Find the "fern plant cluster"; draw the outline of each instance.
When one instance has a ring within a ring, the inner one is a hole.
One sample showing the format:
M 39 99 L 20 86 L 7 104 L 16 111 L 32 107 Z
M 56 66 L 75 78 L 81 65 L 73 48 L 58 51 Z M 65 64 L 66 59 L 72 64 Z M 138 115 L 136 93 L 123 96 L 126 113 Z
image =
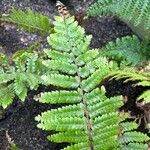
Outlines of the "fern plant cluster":
M 39 55 L 38 53 L 32 53 L 31 51 L 34 49 L 38 49 L 37 43 L 30 47 L 26 50 L 17 51 L 13 56 L 14 57 L 10 59 L 5 55 L 1 53 L 0 59 L 1 58 L 0 79 L 0 91 L 1 89 L 0 96 L 0 105 L 4 108 L 11 104 L 16 95 L 17 97 L 23 101 L 24 101 L 27 96 L 27 93 L 29 89 L 34 90 L 38 88 L 39 84 L 43 83 L 42 82 L 40 76 L 44 73 L 49 72 L 47 71 L 42 63 L 42 59 L 41 58 L 43 54 L 40 51 Z M 24 29 L 25 31 L 30 32 L 37 32 L 43 35 L 48 34 L 50 33 L 52 29 L 52 25 L 49 18 L 45 16 L 38 12 L 34 12 L 30 9 L 24 11 L 17 9 L 12 9 L 9 15 L 0 17 L 0 21 L 3 22 L 16 24 L 19 27 Z M 9 63 L 9 61 L 12 61 L 12 64 Z
M 17 95 L 20 100 L 24 101 L 27 95 L 28 89 L 32 90 L 33 89 L 37 89 L 39 85 L 41 82 L 40 75 L 41 77 L 42 72 L 45 72 L 44 67 L 40 58 L 37 54 L 27 52 L 23 52 L 23 53 L 17 56 L 18 55 L 15 56 L 13 61 L 10 59 L 5 55 L 1 53 L 0 57 L 1 61 L 0 76 L 0 107 L 1 105 L 4 109 L 5 108 L 10 104 L 11 104 L 13 100 Z M 12 61 L 11 63 L 10 65 L 10 61 Z
M 93 5 L 91 5 L 87 11 L 88 15 L 102 15 L 111 14 L 116 15 L 122 19 L 132 23 L 134 19 L 134 23 L 139 25 L 141 30 L 141 28 L 140 24 L 144 24 L 144 26 L 149 19 L 149 1 L 145 0 L 140 1 L 140 0 L 136 1 L 131 0 L 123 1 L 114 0 L 110 1 L 101 0 L 97 0 Z M 101 49 L 104 50 L 101 54 L 118 61 L 125 61 L 127 64 L 132 65 L 136 65 L 144 61 L 146 61 L 150 58 L 149 55 L 149 41 L 145 39 L 145 36 L 147 36 L 148 31 L 140 31 L 140 33 L 144 34 L 144 41 L 140 41 L 136 36 L 131 37 L 129 36 L 118 39 L 114 42 L 111 42 Z M 25 11 L 20 10 L 12 9 L 9 15 L 7 16 L 2 16 L 0 19 L 2 21 L 13 23 L 26 30 L 26 31 L 33 32 L 38 32 L 44 34 L 48 34 L 53 32 L 53 27 L 52 20 L 45 16 L 37 12 L 33 12 L 33 11 L 29 9 Z M 131 56 L 134 54 L 134 57 Z M 133 13 L 129 13 L 132 12 L 133 10 Z M 137 12 L 136 14 L 134 13 Z M 149 24 L 148 22 L 147 25 Z
M 0 107 L 1 105 L 4 109 L 5 108 L 10 104 L 11 104 L 16 95 L 17 97 L 23 101 L 24 101 L 27 96 L 27 93 L 29 89 L 34 90 L 38 88 L 39 84 L 43 83 L 40 77 L 42 74 L 48 72 L 42 63 L 42 59 L 41 58 L 43 54 L 40 51 L 39 55 L 38 53 L 33 53 L 31 52 L 34 48 L 37 49 L 37 44 L 36 44 L 26 49 L 28 50 L 24 50 L 16 52 L 13 56 L 13 60 L 12 64 L 9 63 L 10 59 L 5 55 L 1 53 L 1 66 L 2 64 L 0 71 L 0 91 L 1 89 L 0 96 Z M 28 32 L 37 32 L 43 35 L 50 33 L 52 29 L 52 25 L 49 18 L 45 16 L 38 12 L 34 12 L 30 9 L 24 11 L 17 9 L 12 9 L 9 15 L 0 17 L 0 21 L 8 23 L 12 23 L 23 29 Z
M 147 150 L 147 145 L 145 142 L 150 139 L 148 136 L 135 130 L 138 125 L 133 122 L 126 122 L 125 119 L 129 116 L 123 112 L 119 112 L 119 108 L 123 105 L 122 96 L 107 98 L 105 95 L 105 91 L 104 87 L 100 87 L 99 85 L 106 75 L 118 68 L 116 64 L 108 61 L 105 57 L 100 56 L 99 50 L 90 50 L 88 47 L 92 36 L 85 36 L 84 30 L 75 22 L 73 17 L 64 20 L 62 17 L 55 17 L 54 28 L 55 33 L 48 36 L 48 41 L 52 48 L 51 50 L 46 50 L 45 52 L 50 59 L 43 61 L 43 64 L 51 70 L 55 72 L 48 75 L 44 75 L 41 77 L 46 83 L 62 88 L 59 90 L 41 93 L 36 99 L 43 103 L 57 104 L 58 103 L 64 103 L 69 105 L 47 111 L 36 117 L 36 120 L 39 122 L 38 127 L 44 130 L 54 130 L 57 132 L 47 137 L 50 140 L 58 143 L 67 142 L 72 144 L 63 149 L 66 150 L 77 150 L 81 149 L 92 150 L 105 150 L 112 149 L 116 150 L 131 149 Z
M 142 37 L 142 41 L 137 37 L 134 35 L 133 37 L 129 36 L 118 39 L 114 42 L 111 42 L 107 44 L 106 45 L 103 49 L 102 54 L 112 59 L 119 61 L 126 61 L 127 64 L 132 65 L 136 65 L 145 61 L 149 60 L 149 48 L 150 50 L 149 44 L 150 34 L 149 30 L 150 28 L 149 23 L 150 17 L 149 19 L 150 9 L 150 2 L 147 0 L 125 0 L 127 1 L 121 0 L 113 0 L 109 1 L 101 0 L 97 0 L 97 2 L 96 2 L 88 8 L 87 12 L 89 16 L 106 15 L 114 15 L 118 17 L 125 22 L 138 34 L 141 39 Z
M 139 34 L 143 34 L 144 38 L 148 36 L 147 40 L 139 40 L 139 38 L 135 36 L 129 36 L 118 39 L 114 42 L 109 42 L 111 43 L 106 44 L 106 46 L 102 48 L 102 50 L 101 54 L 108 57 L 110 59 L 117 61 L 121 62 L 119 63 L 125 62 L 125 65 L 131 66 L 140 66 L 142 62 L 143 64 L 150 60 L 149 51 L 150 50 L 149 43 L 149 33 L 150 25 L 149 27 L 150 13 L 150 1 L 146 0 L 125 0 L 127 1 L 119 0 L 106 1 L 104 0 L 97 0 L 94 4 L 90 6 L 88 10 L 88 14 L 93 16 L 100 15 L 113 15 L 111 14 L 118 16 L 121 20 L 125 21 L 128 25 L 131 24 L 135 27 L 142 29 L 143 30 L 139 30 Z M 118 79 L 122 78 L 126 79 L 125 82 L 130 81 L 138 81 L 137 85 L 146 86 L 150 86 L 149 77 L 149 70 L 145 72 L 139 71 L 135 68 L 127 68 L 127 70 L 120 71 L 112 73 L 111 75 Z M 145 91 L 140 97 L 140 99 L 142 98 L 149 99 L 149 91 Z
M 99 51 L 98 49 L 90 49 L 89 45 L 91 41 L 91 36 L 85 36 L 84 29 L 80 27 L 73 17 L 65 18 L 56 16 L 54 24 L 54 31 L 48 38 L 48 42 L 51 46 L 51 50 L 45 50 L 46 59 L 41 58 L 37 53 L 24 52 L 15 56 L 13 61 L 14 65 L 10 65 L 8 59 L 5 55 L 1 54 L 0 85 L 0 106 L 5 108 L 11 103 L 16 95 L 23 101 L 24 101 L 27 95 L 28 89 L 37 89 L 40 84 L 53 85 L 59 89 L 46 92 L 44 92 L 37 96 L 35 96 L 35 99 L 42 103 L 55 104 L 65 103 L 66 106 L 44 112 L 36 117 L 38 123 L 38 127 L 44 130 L 53 130 L 57 132 L 47 137 L 49 140 L 58 143 L 66 142 L 71 144 L 63 150 L 129 150 L 137 149 L 140 150 L 147 150 L 148 146 L 147 142 L 149 138 L 147 135 L 136 130 L 138 126 L 135 122 L 127 121 L 129 115 L 118 110 L 123 104 L 122 96 L 107 98 L 105 95 L 105 90 L 101 83 L 106 76 L 112 75 L 116 78 L 127 78 L 126 81 L 135 80 L 139 80 L 138 85 L 149 86 L 149 73 L 138 73 L 132 70 L 129 72 L 123 70 L 120 73 L 117 61 L 125 62 L 125 65 L 132 65 L 134 66 L 140 63 L 149 60 L 148 43 L 139 40 L 136 36 L 130 37 L 125 37 L 109 43 Z M 136 25 L 140 25 L 143 20 L 145 21 L 147 17 L 147 22 L 144 22 L 144 28 L 149 29 L 148 22 L 148 15 L 142 16 L 149 11 L 148 1 L 145 0 L 143 4 L 139 0 L 135 2 L 130 0 L 126 1 L 120 1 L 116 0 L 108 1 L 99 1 L 89 8 L 89 14 L 93 15 L 98 14 L 114 13 L 122 17 L 126 20 L 126 17 L 135 22 Z M 51 30 L 51 26 L 49 26 L 48 18 L 33 12 L 30 10 L 25 12 L 13 10 L 11 15 L 7 17 L 2 17 L 1 20 L 16 23 L 28 31 L 40 31 L 40 33 L 50 33 L 46 31 Z M 129 10 L 134 10 L 138 10 L 136 14 L 137 18 L 128 14 Z M 138 99 L 149 97 L 149 93 L 145 93 Z M 22 20 L 23 15 L 26 19 Z M 124 11 L 125 6 L 127 6 Z

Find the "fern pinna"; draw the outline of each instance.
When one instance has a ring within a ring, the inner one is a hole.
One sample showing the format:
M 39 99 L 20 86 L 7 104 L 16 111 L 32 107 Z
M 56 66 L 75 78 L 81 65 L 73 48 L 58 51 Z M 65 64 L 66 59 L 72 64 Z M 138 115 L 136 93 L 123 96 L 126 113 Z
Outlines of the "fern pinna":
M 13 63 L 15 64 L 11 65 L 10 65 L 9 61 L 10 61 L 8 57 L 3 54 L 0 55 L 1 66 L 0 71 L 0 107 L 1 105 L 4 109 L 5 108 L 10 104 L 12 103 L 15 96 L 17 96 L 23 101 L 24 101 L 27 95 L 27 93 L 28 89 L 32 90 L 33 89 L 37 89 L 37 88 L 41 82 L 42 82 L 40 77 L 42 73 L 43 70 L 44 72 L 44 65 L 42 65 L 41 60 L 38 55 L 33 53 L 23 52 L 19 57 L 19 55 L 14 57 Z
M 48 136 L 48 140 L 59 143 L 66 142 L 72 144 L 63 149 L 66 150 L 106 150 L 121 149 L 119 150 L 128 149 L 133 149 L 146 150 L 148 145 L 143 143 L 150 138 L 146 135 L 132 130 L 137 128 L 136 123 L 130 122 L 123 123 L 122 121 L 128 116 L 124 113 L 119 113 L 118 108 L 123 105 L 121 96 L 109 98 L 105 97 L 105 90 L 103 87 L 99 88 L 99 85 L 103 79 L 108 73 L 116 68 L 116 65 L 111 62 L 110 63 L 104 58 L 99 56 L 99 52 L 96 50 L 90 50 L 88 47 L 92 36 L 85 36 L 84 31 L 71 16 L 65 20 L 61 17 L 55 17 L 54 28 L 55 33 L 48 36 L 48 41 L 52 48 L 52 50 L 46 50 L 45 52 L 50 59 L 43 62 L 44 65 L 54 72 L 50 74 L 42 76 L 42 79 L 47 83 L 58 87 L 58 90 L 42 93 L 35 98 L 43 103 L 48 103 L 53 104 L 64 103 L 69 105 L 56 109 L 54 109 L 44 112 L 35 118 L 39 122 L 38 127 L 44 130 L 55 130 L 57 133 Z
M 16 24 L 19 28 L 20 27 L 29 32 L 38 32 L 42 34 L 46 34 L 50 33 L 50 30 L 52 30 L 52 24 L 49 23 L 49 18 L 46 16 L 45 16 L 38 12 L 34 12 L 30 9 L 28 9 L 25 11 L 24 11 L 17 9 L 12 9 L 9 15 L 8 16 L 4 16 L 0 17 L 0 20 L 3 21 L 4 21 Z

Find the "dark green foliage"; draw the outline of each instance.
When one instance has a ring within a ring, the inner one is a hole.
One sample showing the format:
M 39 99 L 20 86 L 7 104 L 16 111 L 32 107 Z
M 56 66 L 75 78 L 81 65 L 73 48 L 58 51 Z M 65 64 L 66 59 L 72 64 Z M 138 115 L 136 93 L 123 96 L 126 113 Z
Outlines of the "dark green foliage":
M 146 41 L 140 41 L 137 36 L 127 36 L 120 39 L 118 37 L 115 42 L 110 42 L 104 46 L 101 50 L 101 54 L 108 57 L 109 59 L 114 60 L 120 62 L 124 61 L 128 64 L 133 66 L 141 63 L 146 61 L 150 59 L 150 55 L 149 51 L 148 42 Z
M 128 22 L 133 21 L 133 22 L 135 26 L 142 25 L 144 24 L 145 29 L 150 29 L 150 1 L 148 0 L 97 0 L 93 5 L 89 7 L 88 12 L 89 15 L 94 15 L 92 16 L 101 15 L 107 15 L 105 14 L 111 15 L 113 14 L 118 16 L 124 20 L 127 20 Z
M 108 62 L 106 58 L 100 56 L 98 50 L 90 50 L 88 47 L 92 36 L 85 36 L 84 31 L 75 21 L 73 17 L 64 20 L 62 17 L 55 17 L 56 21 L 54 23 L 54 31 L 56 32 L 48 37 L 48 41 L 52 48 L 52 50 L 46 50 L 45 52 L 50 59 L 43 62 L 44 65 L 54 72 L 49 75 L 43 75 L 42 78 L 47 84 L 58 86 L 59 90 L 41 93 L 36 99 L 43 103 L 57 104 L 62 103 L 69 104 L 60 108 L 47 111 L 36 117 L 36 120 L 39 122 L 38 127 L 44 130 L 53 130 L 57 132 L 48 137 L 48 139 L 54 142 L 60 143 L 65 142 L 72 144 L 63 150 L 115 150 L 123 148 L 128 150 L 136 148 L 139 144 L 142 150 L 146 150 L 148 145 L 143 143 L 150 139 L 148 136 L 142 133 L 134 131 L 133 130 L 137 128 L 137 124 L 133 122 L 122 122 L 129 116 L 124 113 L 119 113 L 119 108 L 123 105 L 122 96 L 107 98 L 105 95 L 105 89 L 99 85 L 107 74 L 119 68 L 112 62 Z
M 10 22 L 15 24 L 27 31 L 30 32 L 37 32 L 35 31 L 42 33 L 42 34 L 46 34 L 50 33 L 51 27 L 52 29 L 52 24 L 49 23 L 49 21 L 48 17 L 43 15 L 38 12 L 34 12 L 30 9 L 29 9 L 25 11 L 20 10 L 12 9 L 9 16 L 3 16 L 0 20 Z

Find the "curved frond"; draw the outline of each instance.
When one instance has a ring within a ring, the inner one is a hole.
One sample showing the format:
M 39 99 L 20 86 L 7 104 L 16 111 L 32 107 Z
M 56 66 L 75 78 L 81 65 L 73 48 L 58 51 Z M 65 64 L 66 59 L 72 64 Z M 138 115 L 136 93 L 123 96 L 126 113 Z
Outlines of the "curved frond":
M 88 8 L 88 14 L 93 16 L 100 15 L 112 15 L 112 14 L 117 16 L 123 19 L 123 20 L 127 20 L 129 22 L 133 22 L 133 23 L 135 26 L 144 25 L 145 30 L 150 29 L 150 23 L 149 25 L 150 19 L 150 15 L 149 17 L 150 9 L 150 1 L 148 0 L 106 0 L 98 0 Z
M 123 70 L 117 71 L 113 71 L 107 76 L 111 76 L 111 80 L 112 79 L 114 78 L 118 80 L 119 79 L 124 79 L 124 83 L 125 82 L 135 81 L 136 82 L 132 85 L 137 86 L 149 87 L 150 85 L 150 74 L 148 70 L 147 69 L 149 68 L 149 64 L 144 70 L 140 70 L 140 71 L 134 68 L 127 68 Z M 144 100 L 145 103 L 149 103 L 150 99 L 150 90 L 147 90 L 143 92 L 138 98 L 138 100 Z

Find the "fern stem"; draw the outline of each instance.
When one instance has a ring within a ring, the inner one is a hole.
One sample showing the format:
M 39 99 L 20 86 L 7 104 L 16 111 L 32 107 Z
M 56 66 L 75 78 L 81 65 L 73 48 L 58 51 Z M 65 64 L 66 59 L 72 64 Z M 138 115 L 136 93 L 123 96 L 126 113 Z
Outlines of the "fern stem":
M 76 70 L 78 71 L 76 71 L 78 79 L 79 84 L 79 88 L 80 92 L 79 90 L 81 97 L 81 103 L 83 103 L 84 109 L 84 115 L 86 119 L 87 130 L 88 138 L 88 139 L 90 150 L 94 150 L 93 139 L 92 130 L 92 126 L 90 121 L 90 117 L 87 106 L 86 100 L 84 98 L 84 88 L 82 84 L 82 78 L 80 74 L 79 68 L 76 58 L 75 54 L 73 52 L 72 58 L 75 65 L 77 69 Z M 68 38 L 69 36 L 68 29 L 66 24 L 66 20 L 64 18 L 64 22 L 66 26 L 66 30 L 68 34 Z M 71 36 L 70 39 L 72 38 Z
M 77 69 L 77 73 L 79 84 L 81 99 L 81 103 L 83 103 L 84 107 L 84 115 L 86 119 L 87 128 L 88 134 L 89 145 L 91 150 L 94 150 L 93 142 L 92 127 L 90 120 L 90 116 L 88 110 L 86 100 L 84 98 L 84 89 L 82 85 L 82 79 L 79 72 L 79 69 Z M 77 64 L 77 62 L 75 56 L 72 57 L 74 57 L 73 60 L 75 64 L 77 67 L 78 68 L 79 68 Z

